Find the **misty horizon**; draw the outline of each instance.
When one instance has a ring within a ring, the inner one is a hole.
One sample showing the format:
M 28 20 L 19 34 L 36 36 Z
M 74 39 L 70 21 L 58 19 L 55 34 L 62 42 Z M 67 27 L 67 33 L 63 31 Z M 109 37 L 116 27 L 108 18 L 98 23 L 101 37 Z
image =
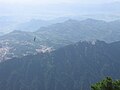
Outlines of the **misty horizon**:
M 46 17 L 56 17 L 54 16 L 60 17 L 71 16 L 80 15 L 97 14 L 104 14 L 119 15 L 120 11 L 119 12 L 120 7 L 120 3 L 119 0 L 96 0 L 98 1 L 94 0 L 70 0 L 72 1 L 65 0 L 67 1 L 61 0 L 50 0 L 52 1 L 46 0 L 33 0 L 35 1 L 29 0 L 23 0 L 19 1 L 13 0 L 7 1 L 9 0 L 3 0 L 5 1 L 0 0 L 0 15 L 3 16 L 26 16 L 31 17 L 40 16 L 45 18 Z

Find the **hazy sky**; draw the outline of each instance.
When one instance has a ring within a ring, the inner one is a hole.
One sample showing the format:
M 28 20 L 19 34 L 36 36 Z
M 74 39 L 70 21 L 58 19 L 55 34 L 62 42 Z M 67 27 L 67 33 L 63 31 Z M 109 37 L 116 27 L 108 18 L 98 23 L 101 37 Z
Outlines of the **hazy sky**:
M 11 4 L 9 3 L 14 4 L 48 4 L 61 3 L 81 3 L 81 4 L 85 3 L 89 4 L 90 3 L 107 3 L 105 2 L 110 3 L 108 2 L 120 1 L 118 0 L 0 0 L 0 3 L 6 3 Z
M 100 12 L 107 13 L 108 11 L 111 12 L 113 11 L 118 12 L 120 9 L 119 7 L 120 5 L 114 6 L 117 4 L 113 5 L 105 5 L 107 4 L 117 2 L 119 2 L 119 0 L 0 0 L 0 15 L 30 15 L 28 16 L 33 15 L 39 15 L 46 16 L 50 15 L 53 16 L 62 15 L 60 16 L 65 15 L 72 15 L 83 14 L 100 13 Z
M 78 16 L 77 20 L 78 19 L 82 17 L 80 16 L 86 16 L 90 18 L 92 17 L 101 18 L 103 19 L 104 18 L 104 14 L 106 14 L 108 15 L 107 18 L 110 14 L 113 18 L 114 14 L 116 19 L 116 15 L 119 15 L 120 17 L 120 0 L 0 0 L 0 25 L 1 25 L 0 30 L 3 30 L 4 32 L 14 30 L 10 25 L 11 28 L 5 26 L 6 25 L 11 24 L 11 20 L 13 24 L 14 20 L 16 22 L 23 22 L 30 19 L 36 18 L 43 19 L 51 19 L 61 17 L 69 17 L 69 18 Z M 90 15 L 93 14 L 93 16 Z M 1 29 L 2 26 L 3 28 Z M 5 27 L 3 27 L 4 25 Z M 106 19 L 106 16 L 105 17 Z

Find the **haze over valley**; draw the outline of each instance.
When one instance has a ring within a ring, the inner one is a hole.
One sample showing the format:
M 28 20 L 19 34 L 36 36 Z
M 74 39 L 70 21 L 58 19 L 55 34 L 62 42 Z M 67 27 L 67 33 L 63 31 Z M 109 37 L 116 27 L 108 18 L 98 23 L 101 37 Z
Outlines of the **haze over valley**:
M 120 90 L 120 43 L 120 0 L 33 0 L 19 0 L 21 1 L 13 0 L 0 0 L 0 90 Z

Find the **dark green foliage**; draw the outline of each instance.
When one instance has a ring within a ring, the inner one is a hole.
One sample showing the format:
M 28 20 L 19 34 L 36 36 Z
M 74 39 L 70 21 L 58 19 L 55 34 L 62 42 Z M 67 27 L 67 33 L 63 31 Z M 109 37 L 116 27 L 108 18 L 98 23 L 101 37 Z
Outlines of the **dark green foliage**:
M 120 80 L 113 81 L 112 79 L 113 78 L 107 77 L 105 79 L 100 82 L 97 83 L 91 86 L 92 90 L 120 90 Z

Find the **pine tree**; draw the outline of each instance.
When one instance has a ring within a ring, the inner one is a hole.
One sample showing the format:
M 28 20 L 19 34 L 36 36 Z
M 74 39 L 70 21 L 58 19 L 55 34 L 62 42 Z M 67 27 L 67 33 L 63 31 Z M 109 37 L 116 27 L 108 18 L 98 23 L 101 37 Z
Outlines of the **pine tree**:
M 105 79 L 100 82 L 97 83 L 91 86 L 91 89 L 94 90 L 120 90 L 120 80 L 113 81 L 111 77 L 106 77 Z

